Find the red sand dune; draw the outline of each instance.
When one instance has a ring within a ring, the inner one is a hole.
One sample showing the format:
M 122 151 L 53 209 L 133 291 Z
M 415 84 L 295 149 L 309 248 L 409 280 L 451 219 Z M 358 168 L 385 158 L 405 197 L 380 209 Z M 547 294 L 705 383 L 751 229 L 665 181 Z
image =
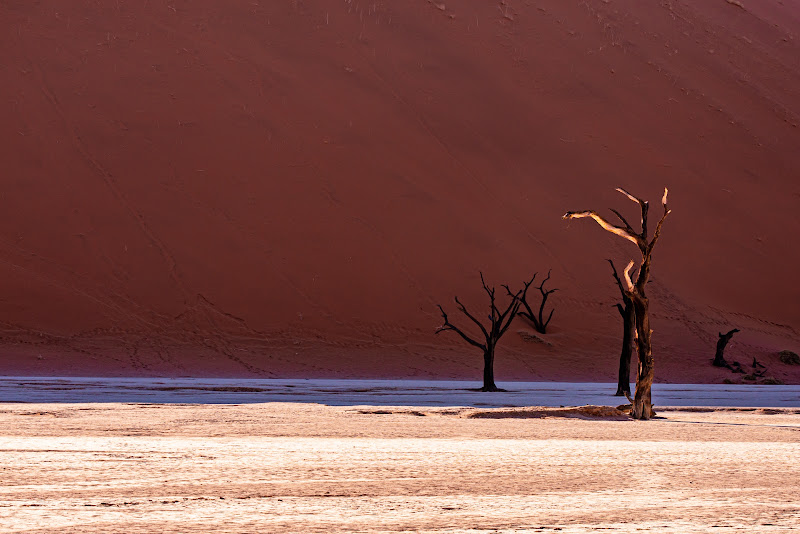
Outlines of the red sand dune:
M 800 370 L 778 363 L 777 350 L 800 350 L 800 216 L 800 8 L 796 2 L 712 0 L 647 3 L 632 0 L 489 2 L 475 0 L 383 2 L 296 0 L 290 2 L 185 0 L 37 2 L 14 0 L 0 3 L 0 177 L 0 304 L 2 373 L 478 377 L 481 355 L 451 334 L 433 335 L 441 321 L 434 304 L 449 306 L 456 293 L 474 309 L 484 304 L 477 271 L 494 283 L 518 284 L 533 273 L 553 270 L 555 316 L 545 345 L 518 334 L 533 329 L 519 319 L 503 342 L 496 369 L 498 379 L 614 380 L 622 323 L 612 306 L 618 297 L 605 258 L 623 265 L 637 254 L 634 247 L 587 220 L 561 221 L 565 210 L 618 208 L 636 220 L 636 206 L 613 191 L 619 185 L 652 200 L 656 216 L 663 186 L 669 186 L 671 214 L 654 257 L 651 293 L 657 378 L 663 381 L 720 381 L 731 373 L 710 366 L 718 331 L 739 327 L 727 356 L 748 365 L 755 355 L 776 378 L 798 383 Z

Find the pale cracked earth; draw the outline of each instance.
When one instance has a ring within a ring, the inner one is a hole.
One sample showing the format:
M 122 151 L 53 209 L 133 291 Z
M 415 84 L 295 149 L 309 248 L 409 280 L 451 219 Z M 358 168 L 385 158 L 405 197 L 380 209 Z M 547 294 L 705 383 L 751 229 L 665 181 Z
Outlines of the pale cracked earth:
M 332 407 L 314 404 L 269 403 L 244 405 L 0 404 L 0 532 L 94 533 L 429 532 L 675 532 L 789 532 L 800 528 L 800 409 L 769 410 L 662 411 L 658 420 L 643 422 L 621 419 L 610 410 Z

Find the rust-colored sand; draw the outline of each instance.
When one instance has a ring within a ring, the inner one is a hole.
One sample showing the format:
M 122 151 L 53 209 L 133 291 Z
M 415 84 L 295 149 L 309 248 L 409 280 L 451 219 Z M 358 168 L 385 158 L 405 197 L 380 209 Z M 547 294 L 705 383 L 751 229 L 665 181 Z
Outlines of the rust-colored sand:
M 666 184 L 673 209 L 654 258 L 651 292 L 658 379 L 680 382 L 719 381 L 730 373 L 709 366 L 718 332 L 739 327 L 728 356 L 749 365 L 756 356 L 778 380 L 800 382 L 800 371 L 777 361 L 779 349 L 800 350 L 800 285 L 797 281 L 800 192 L 800 9 L 796 2 L 706 0 L 675 2 L 544 0 L 537 3 L 415 0 L 397 3 L 166 0 L 99 2 L 42 0 L 0 3 L 0 346 L 2 374 L 100 374 L 475 377 L 481 362 L 459 339 L 432 334 L 440 321 L 435 305 L 458 295 L 473 308 L 482 302 L 478 270 L 492 282 L 516 285 L 533 273 L 553 269 L 555 317 L 545 344 L 521 321 L 509 333 L 497 362 L 497 378 L 613 380 L 621 323 L 612 305 L 618 297 L 605 258 L 624 264 L 636 251 L 588 221 L 563 222 L 559 216 L 568 209 L 619 207 L 635 222 L 635 206 L 612 190 L 621 185 L 656 204 Z

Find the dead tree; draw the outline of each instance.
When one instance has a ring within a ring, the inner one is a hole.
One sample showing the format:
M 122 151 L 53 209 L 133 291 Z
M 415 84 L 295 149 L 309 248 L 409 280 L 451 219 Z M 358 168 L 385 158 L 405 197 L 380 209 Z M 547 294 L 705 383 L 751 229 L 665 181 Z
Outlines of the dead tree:
M 725 367 L 734 371 L 736 370 L 724 359 L 724 351 L 728 343 L 735 333 L 739 332 L 739 330 L 735 328 L 725 334 L 719 333 L 719 338 L 716 347 L 715 357 L 713 363 L 714 366 L 721 367 Z
M 484 359 L 483 384 L 481 391 L 502 391 L 495 385 L 493 366 L 496 346 L 501 337 L 508 329 L 512 321 L 518 312 L 522 290 L 512 294 L 508 286 L 504 285 L 512 300 L 502 313 L 498 308 L 496 302 L 495 287 L 489 288 L 486 283 L 482 273 L 480 273 L 483 288 L 489 297 L 490 303 L 489 323 L 487 327 L 468 311 L 456 296 L 454 300 L 458 309 L 479 328 L 484 338 L 482 343 L 478 341 L 450 322 L 448 317 L 441 305 L 437 305 L 440 310 L 444 323 L 435 333 L 452 330 L 468 343 L 482 350 Z
M 654 374 L 649 313 L 649 303 L 645 289 L 650 275 L 652 254 L 654 247 L 660 236 L 663 223 L 670 212 L 667 206 L 667 191 L 666 187 L 662 198 L 663 214 L 657 225 L 651 239 L 648 233 L 648 217 L 649 203 L 632 195 L 620 188 L 616 189 L 641 207 L 641 232 L 636 232 L 622 215 L 616 210 L 611 210 L 623 224 L 618 226 L 609 222 L 595 211 L 565 212 L 564 219 L 591 217 L 604 229 L 636 244 L 641 254 L 642 260 L 635 284 L 631 279 L 631 271 L 635 261 L 630 261 L 623 273 L 624 289 L 629 298 L 633 301 L 636 327 L 638 356 L 639 360 L 635 396 L 630 400 L 632 405 L 632 417 L 636 419 L 650 419 L 653 414 L 651 398 L 651 390 Z
M 553 293 L 558 290 L 557 288 L 545 290 L 544 286 L 549 280 L 551 276 L 551 271 L 548 271 L 547 276 L 537 288 L 540 292 L 541 296 L 541 300 L 537 317 L 534 313 L 527 301 L 527 293 L 529 288 L 533 283 L 538 273 L 535 273 L 529 282 L 524 282 L 524 288 L 520 297 L 522 306 L 526 309 L 517 313 L 531 322 L 534 326 L 537 332 L 542 334 L 546 334 L 546 330 L 553 316 L 554 309 L 551 310 L 546 321 L 543 319 L 544 311 L 548 297 Z
M 636 325 L 633 300 L 628 295 L 612 260 L 608 259 L 612 269 L 612 273 L 618 287 L 622 296 L 623 304 L 617 303 L 615 306 L 622 317 L 623 321 L 623 335 L 622 346 L 619 363 L 618 386 L 615 396 L 623 396 L 630 397 L 631 393 L 630 388 L 630 365 L 635 343 L 636 333 Z

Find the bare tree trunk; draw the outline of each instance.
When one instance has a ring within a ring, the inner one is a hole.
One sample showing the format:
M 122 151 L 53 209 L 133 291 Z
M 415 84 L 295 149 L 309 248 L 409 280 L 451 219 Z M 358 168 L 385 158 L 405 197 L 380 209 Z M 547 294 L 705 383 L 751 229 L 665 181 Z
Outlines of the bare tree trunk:
M 650 419 L 653 415 L 651 396 L 651 389 L 654 377 L 654 363 L 651 344 L 651 333 L 648 310 L 649 302 L 641 288 L 634 296 L 634 308 L 636 321 L 637 339 L 639 362 L 634 402 L 632 404 L 632 415 L 634 419 Z
M 722 367 L 726 367 L 733 370 L 732 366 L 728 364 L 724 357 L 724 352 L 727 345 L 735 333 L 740 331 L 737 329 L 733 329 L 725 334 L 719 333 L 719 339 L 716 348 L 715 357 L 713 363 L 714 366 Z
M 499 391 L 494 381 L 493 363 L 494 361 L 494 346 L 489 346 L 484 353 L 483 387 L 480 390 L 489 392 L 494 391 Z
M 625 306 L 616 305 L 623 319 L 623 340 L 619 364 L 618 389 L 614 396 L 630 396 L 631 392 L 630 387 L 630 375 L 631 361 L 634 348 L 636 327 L 634 308 L 632 301 L 625 296 Z
M 641 212 L 641 232 L 636 232 L 621 213 L 611 209 L 623 225 L 612 224 L 595 211 L 591 210 L 576 212 L 568 211 L 562 218 L 569 219 L 589 217 L 596 221 L 602 228 L 637 245 L 643 258 L 635 284 L 631 278 L 631 271 L 635 261 L 630 261 L 623 273 L 624 285 L 620 284 L 622 291 L 633 301 L 636 325 L 638 354 L 639 360 L 635 397 L 632 401 L 632 417 L 636 419 L 650 419 L 653 414 L 651 398 L 651 388 L 654 376 L 650 321 L 648 312 L 649 304 L 645 290 L 651 267 L 653 249 L 660 236 L 663 223 L 671 211 L 667 204 L 668 190 L 665 188 L 662 198 L 663 214 L 657 225 L 651 239 L 648 233 L 648 219 L 649 203 L 632 195 L 619 187 L 618 191 L 640 206 Z

